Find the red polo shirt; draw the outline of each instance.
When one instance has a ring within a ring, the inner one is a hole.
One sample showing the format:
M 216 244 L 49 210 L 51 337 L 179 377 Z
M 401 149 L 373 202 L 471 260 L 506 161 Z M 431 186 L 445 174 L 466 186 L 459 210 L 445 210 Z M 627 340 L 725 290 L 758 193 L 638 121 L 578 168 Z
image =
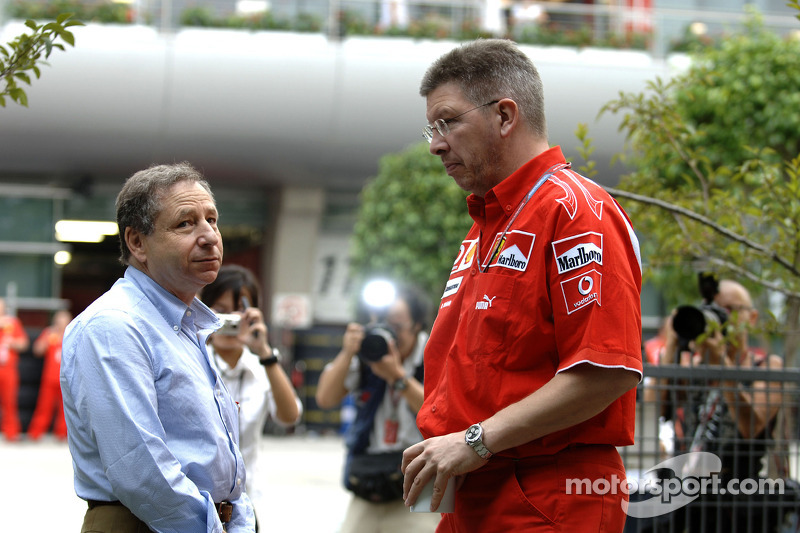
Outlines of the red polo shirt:
M 642 374 L 640 293 L 641 271 L 638 244 L 629 220 L 619 205 L 599 186 L 566 168 L 560 148 L 555 147 L 534 158 L 482 197 L 468 197 L 469 212 L 475 222 L 463 241 L 448 281 L 425 352 L 425 400 L 416 420 L 425 438 L 463 430 L 536 391 L 561 371 L 582 363 L 611 368 L 625 368 Z M 635 390 L 630 390 L 592 419 L 499 454 L 520 457 L 554 453 L 572 444 L 609 444 L 617 446 L 633 444 Z M 549 171 L 554 172 L 529 199 L 505 234 L 504 244 L 497 246 L 508 222 L 534 184 Z

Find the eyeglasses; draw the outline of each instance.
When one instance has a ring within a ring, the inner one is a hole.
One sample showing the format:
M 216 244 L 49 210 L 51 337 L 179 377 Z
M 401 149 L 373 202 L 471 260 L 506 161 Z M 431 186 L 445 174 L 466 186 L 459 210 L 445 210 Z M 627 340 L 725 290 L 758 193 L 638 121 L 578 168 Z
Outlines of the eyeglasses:
M 430 143 L 432 142 L 434 129 L 443 137 L 447 136 L 450 132 L 449 123 L 470 112 L 499 102 L 499 100 L 495 100 L 468 110 L 454 117 L 447 119 L 438 119 L 431 125 L 429 124 L 425 126 L 422 133 L 423 137 Z

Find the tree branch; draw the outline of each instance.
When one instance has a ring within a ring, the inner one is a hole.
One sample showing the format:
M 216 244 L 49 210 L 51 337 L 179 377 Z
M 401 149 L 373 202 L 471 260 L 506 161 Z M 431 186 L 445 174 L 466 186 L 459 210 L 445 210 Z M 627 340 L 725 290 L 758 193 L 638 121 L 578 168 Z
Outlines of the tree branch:
M 700 260 L 719 265 L 734 272 L 736 272 L 742 276 L 762 286 L 790 297 L 800 298 L 800 293 L 788 289 L 776 283 L 762 279 L 757 276 L 750 271 L 729 261 L 715 257 L 705 257 Z
M 793 264 L 766 247 L 715 223 L 706 217 L 695 212 L 674 204 L 658 199 L 632 193 L 611 187 L 604 186 L 605 190 L 614 197 L 620 197 L 649 205 L 653 205 L 672 213 L 694 220 L 731 240 L 742 244 L 758 252 L 783 267 L 796 277 L 800 278 L 800 271 Z

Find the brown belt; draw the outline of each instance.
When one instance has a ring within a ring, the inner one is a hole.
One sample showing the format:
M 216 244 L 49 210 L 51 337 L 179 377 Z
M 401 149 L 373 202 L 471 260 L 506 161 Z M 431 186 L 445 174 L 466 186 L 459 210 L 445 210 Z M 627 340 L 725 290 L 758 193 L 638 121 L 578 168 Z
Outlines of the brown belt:
M 232 517 L 233 506 L 234 505 L 227 501 L 223 501 L 222 503 L 214 503 L 222 523 L 226 523 L 230 521 Z M 124 506 L 120 501 L 109 501 L 87 500 L 89 511 L 100 506 Z
M 230 521 L 232 517 L 233 508 L 233 504 L 227 501 L 222 502 L 217 504 L 215 503 L 221 522 L 224 524 Z

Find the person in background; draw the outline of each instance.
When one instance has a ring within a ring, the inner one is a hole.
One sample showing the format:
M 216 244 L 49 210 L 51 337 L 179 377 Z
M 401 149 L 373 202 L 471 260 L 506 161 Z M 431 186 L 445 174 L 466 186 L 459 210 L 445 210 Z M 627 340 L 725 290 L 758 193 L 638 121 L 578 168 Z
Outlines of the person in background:
M 302 404 L 280 362 L 279 351 L 269 344 L 268 331 L 259 304 L 259 285 L 251 271 L 238 265 L 226 265 L 221 268 L 216 280 L 202 289 L 200 299 L 218 314 L 236 315 L 240 319 L 236 328 L 229 331 L 218 331 L 209 338 L 209 352 L 234 400 L 239 405 L 239 433 L 240 447 L 248 473 L 246 490 L 256 508 L 267 508 L 268 504 L 263 498 L 263 476 L 260 472 L 259 449 L 265 424 L 269 417 L 281 426 L 288 427 L 298 423 L 302 413 Z
M 246 473 L 238 443 L 238 410 L 206 351 L 206 338 L 221 325 L 215 314 L 194 296 L 206 285 L 215 280 L 223 259 L 223 243 L 217 224 L 218 214 L 211 188 L 203 176 L 188 163 L 153 166 L 132 175 L 123 186 L 116 200 L 122 263 L 127 266 L 123 277 L 72 321 L 65 331 L 62 354 L 61 381 L 76 494 L 89 503 L 81 532 L 118 533 L 153 531 L 161 533 L 253 533 L 255 526 L 253 507 L 245 491 Z
M 19 353 L 29 349 L 29 339 L 20 321 L 17 317 L 7 314 L 6 301 L 0 297 L 0 405 L 2 420 L 2 431 L 6 439 L 13 442 L 19 440 L 21 425 L 19 418 L 17 399 L 19 387 L 18 363 Z
M 681 387 L 665 387 L 664 398 L 670 389 L 674 390 L 671 400 L 671 419 L 674 424 L 676 454 L 701 451 L 715 454 L 722 461 L 719 476 L 724 486 L 731 480 L 758 480 L 765 460 L 769 460 L 770 445 L 784 398 L 783 383 L 763 380 L 744 382 L 727 379 L 680 383 Z M 713 292 L 713 303 L 727 313 L 727 321 L 724 325 L 725 335 L 719 330 L 706 332 L 707 338 L 692 341 L 687 349 L 673 328 L 667 330 L 665 347 L 659 363 L 686 366 L 710 365 L 731 369 L 751 369 L 758 368 L 779 371 L 784 367 L 783 358 L 752 347 L 749 334 L 758 321 L 758 311 L 754 307 L 748 290 L 741 283 L 723 278 Z M 775 532 L 785 511 L 776 506 L 777 497 L 763 494 L 742 495 L 722 494 L 707 494 L 696 504 L 690 504 L 676 514 L 676 520 L 685 523 L 688 532 L 713 531 L 754 531 Z M 781 475 L 788 475 L 788 466 L 767 464 L 768 468 L 775 466 Z M 674 313 L 673 324 L 678 322 Z
M 387 344 L 387 349 L 368 358 L 359 356 L 365 337 L 365 326 L 358 323 L 348 323 L 343 339 L 342 349 L 320 375 L 316 396 L 317 405 L 322 409 L 338 407 L 348 394 L 354 394 L 356 415 L 346 434 L 347 450 L 344 477 L 346 487 L 353 493 L 340 533 L 380 532 L 384 533 L 433 532 L 440 519 L 440 514 L 411 514 L 404 505 L 402 498 L 402 477 L 399 472 L 403 449 L 423 439 L 416 425 L 416 416 L 423 399 L 423 351 L 427 341 L 430 307 L 428 300 L 418 289 L 407 287 L 399 290 L 386 315 L 385 325 L 395 339 Z M 374 483 L 357 479 L 356 463 L 384 456 L 390 463 L 385 478 Z
M 633 444 L 637 383 L 642 379 L 641 330 L 641 264 L 638 243 L 626 213 L 601 187 L 571 170 L 560 149 L 549 145 L 546 130 L 542 82 L 532 61 L 511 41 L 487 38 L 458 46 L 435 61 L 422 78 L 420 93 L 427 101 L 425 137 L 447 172 L 460 187 L 472 193 L 466 202 L 474 224 L 463 241 L 447 283 L 425 351 L 425 399 L 416 421 L 426 440 L 407 449 L 403 458 L 405 504 L 414 506 L 424 486 L 433 481 L 431 510 L 437 510 L 448 483 L 455 483 L 454 512 L 445 514 L 437 531 L 621 532 L 625 524 L 624 489 L 601 494 L 569 492 L 571 479 L 625 483 L 626 473 L 617 447 Z
M 54 313 L 50 327 L 45 327 L 33 345 L 33 352 L 35 356 L 44 358 L 42 374 L 36 408 L 27 431 L 30 439 L 39 440 L 43 434 L 47 432 L 53 422 L 53 432 L 57 439 L 64 440 L 67 436 L 67 429 L 63 409 L 63 403 L 60 382 L 60 369 L 62 349 L 62 342 L 65 329 L 72 319 L 71 313 L 66 310 L 59 310 Z

